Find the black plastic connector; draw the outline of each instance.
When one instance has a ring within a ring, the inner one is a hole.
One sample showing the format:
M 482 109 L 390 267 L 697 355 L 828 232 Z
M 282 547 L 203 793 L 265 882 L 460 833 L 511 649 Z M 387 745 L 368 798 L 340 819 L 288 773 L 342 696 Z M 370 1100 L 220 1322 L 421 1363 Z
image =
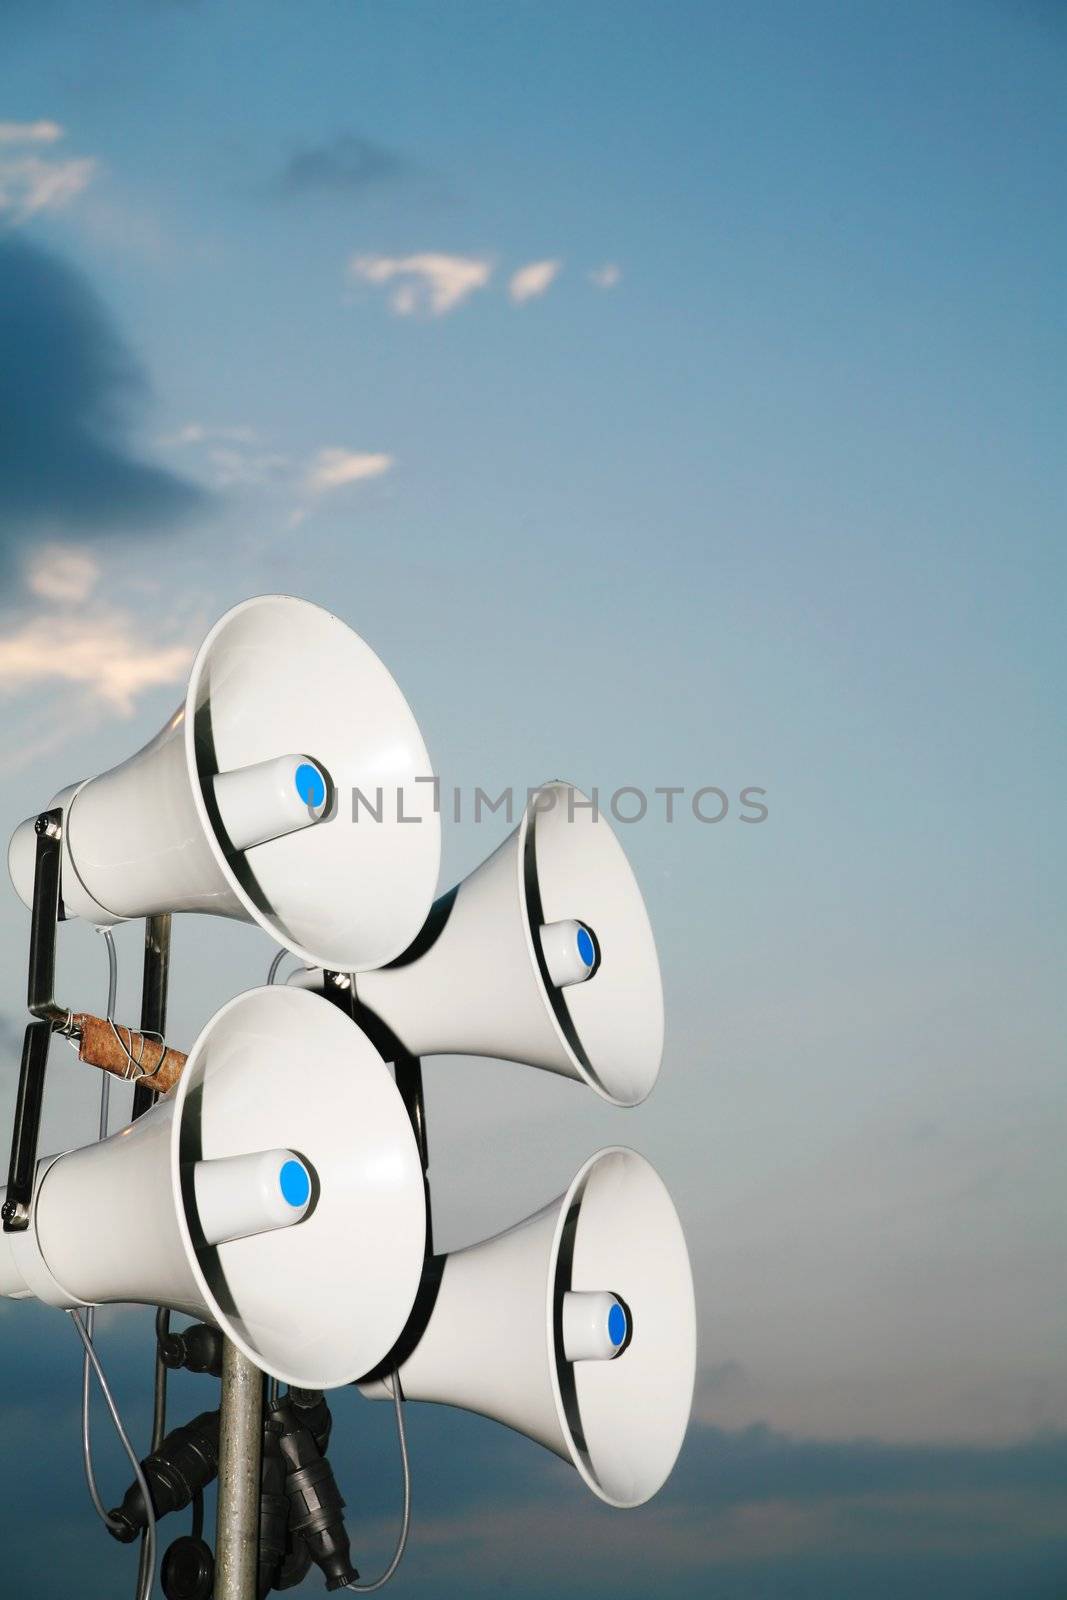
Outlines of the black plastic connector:
M 300 1420 L 310 1431 L 322 1455 L 326 1454 L 332 1429 L 332 1414 L 322 1391 L 290 1387 L 286 1397 L 296 1410 Z
M 312 1558 L 324 1573 L 327 1590 L 337 1590 L 358 1579 L 359 1574 L 350 1559 L 350 1544 L 343 1517 L 344 1501 L 337 1486 L 331 1466 L 321 1453 L 309 1428 L 305 1425 L 298 1407 L 287 1398 L 275 1405 L 270 1418 L 281 1425 L 278 1441 L 287 1466 L 286 1490 L 289 1502 L 289 1527 L 292 1534 L 301 1536 Z
M 286 1490 L 287 1465 L 279 1444 L 281 1424 L 269 1417 L 264 1426 L 261 1472 L 257 1590 L 258 1600 L 264 1600 L 274 1585 L 275 1577 L 285 1558 L 288 1540 L 289 1502 Z
M 211 1600 L 214 1582 L 215 1563 L 211 1548 L 199 1537 L 184 1535 L 173 1542 L 163 1556 L 160 1573 L 161 1586 L 165 1600 Z
M 285 1554 L 273 1581 L 274 1590 L 282 1591 L 296 1587 L 303 1582 L 313 1564 L 311 1554 L 301 1534 L 290 1532 L 287 1539 Z
M 157 1519 L 188 1505 L 197 1491 L 202 1489 L 217 1476 L 219 1451 L 219 1414 L 218 1410 L 200 1414 L 189 1423 L 173 1430 L 163 1441 L 158 1450 L 151 1453 L 141 1463 Z M 121 1505 L 109 1513 L 109 1530 L 120 1543 L 132 1543 L 147 1525 L 148 1515 L 140 1485 L 135 1481 L 128 1490 Z
M 168 1369 L 175 1370 L 182 1368 L 198 1373 L 206 1373 L 217 1377 L 221 1375 L 223 1336 L 218 1328 L 202 1323 L 196 1323 L 181 1331 L 169 1331 L 157 1340 L 161 1360 Z

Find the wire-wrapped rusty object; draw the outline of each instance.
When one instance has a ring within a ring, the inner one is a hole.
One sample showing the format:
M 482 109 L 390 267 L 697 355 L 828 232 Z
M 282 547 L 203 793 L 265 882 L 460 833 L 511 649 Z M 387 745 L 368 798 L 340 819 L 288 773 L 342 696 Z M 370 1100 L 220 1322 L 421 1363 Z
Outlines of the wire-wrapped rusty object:
M 166 1045 L 157 1038 L 87 1013 L 76 1013 L 72 1020 L 72 1030 L 79 1043 L 79 1059 L 126 1080 L 141 1082 L 158 1094 L 165 1094 L 176 1084 L 186 1064 L 187 1055 Z

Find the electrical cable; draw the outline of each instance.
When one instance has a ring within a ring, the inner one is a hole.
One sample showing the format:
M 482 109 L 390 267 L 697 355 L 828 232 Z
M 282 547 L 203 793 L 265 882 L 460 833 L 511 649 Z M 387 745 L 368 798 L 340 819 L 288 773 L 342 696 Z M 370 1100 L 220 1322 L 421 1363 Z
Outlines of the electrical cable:
M 202 1489 L 196 1489 L 191 1501 L 191 1524 L 190 1537 L 199 1540 L 203 1538 L 204 1514 L 204 1495 Z
M 268 971 L 267 982 L 268 986 L 276 984 L 277 980 L 277 975 L 281 965 L 289 952 L 284 949 L 280 949 L 272 960 Z
M 90 1352 L 94 1335 L 95 1307 L 86 1307 L 82 1327 L 87 1343 L 83 1359 L 81 1405 L 81 1423 L 83 1466 L 89 1494 L 96 1512 L 110 1529 L 114 1524 L 102 1502 L 95 1476 L 92 1453 L 90 1410 Z M 117 1037 L 114 1020 L 117 998 L 118 964 L 114 938 L 109 928 L 96 928 L 104 937 L 108 959 L 108 995 L 105 1015 Z M 155 1378 L 153 1428 L 151 1449 L 158 1448 L 165 1431 L 166 1370 L 157 1356 Z M 137 1596 L 150 1595 L 155 1561 L 155 1534 L 149 1541 L 147 1528 L 140 1555 L 137 1585 Z M 108 1137 L 111 1075 L 105 1072 L 101 1076 L 98 1141 Z M 156 1315 L 157 1350 L 160 1330 L 165 1334 L 169 1328 L 169 1311 L 161 1308 Z
M 398 1368 L 394 1367 L 392 1371 L 392 1390 L 403 1481 L 403 1503 L 401 1529 L 392 1559 L 382 1575 L 372 1583 L 352 1583 L 346 1586 L 346 1591 L 361 1593 L 373 1592 L 385 1586 L 395 1574 L 404 1556 L 410 1531 L 411 1513 L 411 1477 L 403 1410 L 403 1401 Z M 356 973 L 349 973 L 350 991 L 354 1001 L 356 994 Z M 417 1128 L 416 1136 L 422 1149 L 421 1140 Z
M 401 1530 L 393 1556 L 383 1575 L 371 1583 L 351 1583 L 345 1586 L 346 1592 L 367 1593 L 378 1590 L 390 1581 L 399 1566 L 405 1552 L 410 1530 L 411 1512 L 411 1478 L 403 1411 L 403 1403 L 398 1371 L 394 1366 L 392 1373 L 392 1389 L 403 1478 L 403 1506 Z
M 152 1453 L 158 1450 L 165 1436 L 166 1406 L 168 1370 L 162 1358 L 162 1341 L 167 1338 L 170 1328 L 170 1312 L 168 1308 L 158 1306 L 155 1316 L 156 1347 L 155 1352 L 153 1398 L 153 1420 L 150 1449 Z M 149 1543 L 146 1529 L 142 1539 L 139 1555 L 137 1590 L 139 1596 L 144 1583 L 146 1573 L 151 1573 L 154 1565 L 154 1549 L 151 1563 L 149 1557 Z
M 146 1532 L 150 1555 L 147 1567 L 147 1581 L 139 1585 L 138 1600 L 150 1600 L 155 1568 L 156 1542 L 156 1519 L 147 1480 L 123 1424 L 111 1391 L 90 1338 L 76 1308 L 71 1308 L 68 1314 L 84 1346 L 86 1359 L 91 1363 L 118 1437 L 129 1460 L 144 1499 L 148 1517 Z M 108 1526 L 116 1526 L 105 1511 L 101 1514 Z
M 167 1365 L 160 1360 L 157 1366 L 151 1446 L 153 1451 L 159 1449 L 165 1434 Z M 155 1331 L 158 1349 L 168 1337 L 170 1330 L 170 1310 L 166 1307 L 157 1307 L 155 1317 Z

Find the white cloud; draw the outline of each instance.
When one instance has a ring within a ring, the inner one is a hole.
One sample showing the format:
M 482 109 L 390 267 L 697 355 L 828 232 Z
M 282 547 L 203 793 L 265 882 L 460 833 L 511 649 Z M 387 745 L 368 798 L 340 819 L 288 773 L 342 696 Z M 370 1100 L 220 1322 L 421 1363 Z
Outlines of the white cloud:
M 215 486 L 222 489 L 238 486 L 252 488 L 260 488 L 284 481 L 290 473 L 291 461 L 286 454 L 268 451 L 254 451 L 238 447 L 217 446 L 208 450 L 207 457 L 211 467 Z
M 93 179 L 97 164 L 92 158 L 78 158 L 58 162 L 48 161 L 34 154 L 0 161 L 0 216 L 7 212 L 15 222 L 22 222 L 41 211 L 59 209 L 83 191 Z
M 588 277 L 590 282 L 599 289 L 607 290 L 616 286 L 622 280 L 622 269 L 617 263 L 608 262 L 589 272 Z
M 173 434 L 160 436 L 156 442 L 160 447 L 167 448 L 185 446 L 190 444 L 203 442 L 208 436 L 208 429 L 202 424 L 195 421 L 184 425 Z
M 557 259 L 547 259 L 529 263 L 516 271 L 511 277 L 508 288 L 510 297 L 514 303 L 521 304 L 531 299 L 542 296 L 549 288 L 561 270 L 562 262 Z
M 192 421 L 184 425 L 173 434 L 162 436 L 155 442 L 161 447 L 177 447 L 216 440 L 247 444 L 255 443 L 257 437 L 256 430 L 246 426 L 212 427 L 196 421 Z
M 345 486 L 379 477 L 393 469 L 394 457 L 389 453 L 358 451 L 339 446 L 323 446 L 304 459 L 270 449 L 254 428 L 246 425 L 216 426 L 193 420 L 157 440 L 159 446 L 192 450 L 202 469 L 217 489 L 242 489 L 280 494 L 296 502 L 287 522 L 289 527 L 299 526 L 310 514 L 313 500 Z
M 41 119 L 30 123 L 0 122 L 0 144 L 54 143 L 63 137 L 64 129 L 54 121 Z
M 389 471 L 395 462 L 390 454 L 357 452 L 337 447 L 328 447 L 320 450 L 309 465 L 305 481 L 307 489 L 314 494 L 320 494 L 351 483 L 377 477 Z
M 83 157 L 61 160 L 49 159 L 34 152 L 20 151 L 0 159 L 0 214 L 19 224 L 41 211 L 59 209 L 83 191 L 93 179 L 98 164 L 93 158 Z M 0 122 L 0 148 L 54 144 L 64 136 L 64 129 L 51 120 L 39 120 L 31 123 Z
M 181 449 L 196 446 L 204 469 L 209 472 L 214 487 L 221 489 L 236 487 L 259 489 L 285 484 L 293 472 L 293 463 L 289 455 L 262 447 L 258 431 L 247 425 L 214 426 L 193 419 L 171 433 L 159 437 L 156 442 L 160 448 Z
M 474 292 L 486 286 L 492 274 L 492 263 L 487 259 L 430 252 L 398 258 L 368 255 L 356 255 L 350 260 L 348 270 L 350 278 L 378 286 L 394 283 L 389 299 L 391 309 L 398 315 L 427 314 L 438 317 L 455 309 Z
M 0 635 L 0 691 L 17 692 L 49 682 L 80 686 L 95 700 L 123 717 L 132 714 L 138 696 L 152 687 L 183 681 L 195 651 L 189 645 L 154 645 L 138 617 L 123 610 L 103 611 L 96 609 L 90 617 L 41 614 Z
M 87 549 L 76 546 L 54 544 L 45 546 L 33 554 L 28 563 L 26 573 L 27 585 L 32 593 L 44 599 L 62 602 L 78 603 L 86 600 L 94 588 L 100 575 L 99 564 Z
M 9 735 L 0 754 L 0 773 L 22 769 L 116 716 L 131 717 L 141 696 L 154 688 L 184 683 L 205 623 L 197 595 L 195 612 L 189 609 L 194 597 L 170 595 L 165 614 L 158 616 L 159 601 L 152 584 L 127 577 L 119 580 L 127 591 L 150 593 L 157 620 L 146 629 L 143 598 L 124 605 L 94 598 L 90 607 L 82 605 L 98 587 L 102 573 L 93 553 L 78 545 L 44 545 L 25 565 L 26 590 L 45 604 L 36 607 L 25 601 L 0 629 L 0 698 Z M 108 573 L 108 594 L 114 589 L 114 574 Z

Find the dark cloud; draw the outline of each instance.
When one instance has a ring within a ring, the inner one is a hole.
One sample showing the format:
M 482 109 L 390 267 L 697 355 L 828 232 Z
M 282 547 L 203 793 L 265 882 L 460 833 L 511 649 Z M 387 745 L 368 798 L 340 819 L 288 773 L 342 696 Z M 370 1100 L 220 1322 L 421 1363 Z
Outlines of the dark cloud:
M 741 1362 L 731 1358 L 702 1369 L 698 1377 L 697 1386 L 697 1397 L 733 1392 L 744 1387 L 748 1379 L 747 1370 Z
M 863 1500 L 885 1501 L 914 1496 L 933 1504 L 942 1498 L 969 1497 L 976 1503 L 988 1494 L 1042 1497 L 1052 1492 L 1062 1499 L 1067 1539 L 1067 1433 L 1040 1434 L 1010 1445 L 894 1443 L 873 1438 L 842 1441 L 796 1438 L 762 1425 L 731 1431 L 693 1424 L 674 1473 L 653 1504 L 684 1520 L 690 1513 L 696 1523 L 711 1514 L 772 1504 L 846 1505 Z M 572 1468 L 513 1432 L 481 1418 L 446 1407 L 413 1404 L 409 1409 L 409 1436 L 415 1461 L 421 1456 L 427 1473 L 420 1498 L 428 1515 L 459 1515 L 483 1504 L 492 1507 L 574 1503 L 578 1488 Z M 386 1472 L 364 1490 L 364 1503 L 372 1513 L 387 1513 L 396 1496 L 388 1468 L 392 1422 L 388 1405 L 364 1406 L 357 1400 L 359 1428 L 339 1430 L 337 1448 L 343 1455 L 351 1431 L 352 1470 L 355 1474 L 370 1430 L 379 1437 Z
M 277 188 L 282 194 L 291 196 L 321 193 L 351 196 L 360 195 L 369 189 L 405 179 L 413 174 L 414 169 L 407 160 L 395 152 L 361 136 L 345 133 L 326 144 L 304 147 L 293 154 L 278 181 Z
M 408 1410 L 415 1516 L 411 1550 L 393 1588 L 399 1598 L 536 1600 L 571 1591 L 592 1600 L 690 1600 L 701 1592 L 726 1600 L 1026 1600 L 1060 1600 L 1067 1591 L 1067 1435 L 1038 1436 L 1009 1446 L 805 1440 L 759 1426 L 736 1432 L 693 1426 L 672 1480 L 650 1506 L 622 1514 L 597 1502 L 570 1467 L 504 1427 L 450 1408 L 413 1404 Z M 0 1305 L 0 1428 L 14 1453 L 0 1525 L 5 1551 L 5 1594 L 78 1594 L 80 1600 L 106 1600 L 132 1590 L 136 1553 L 109 1540 L 92 1513 L 81 1475 L 77 1422 L 80 1349 L 62 1313 L 30 1303 Z M 388 1559 L 398 1513 L 400 1485 L 392 1407 L 364 1402 L 351 1388 L 330 1394 L 335 1421 L 331 1451 L 358 1566 L 373 1577 Z M 153 1343 L 150 1311 L 106 1313 L 99 1337 L 100 1354 L 134 1438 L 143 1441 L 149 1426 Z M 119 1498 L 130 1477 L 102 1408 L 96 1408 L 94 1434 L 98 1471 L 108 1500 Z M 217 1403 L 218 1384 L 209 1379 L 181 1372 L 172 1376 L 168 1411 L 172 1426 Z M 161 1525 L 161 1549 L 189 1526 L 187 1516 L 174 1516 Z M 321 1576 L 312 1575 L 299 1592 L 322 1593 Z
M 87 536 L 130 530 L 147 533 L 167 528 L 206 502 L 205 492 L 187 480 L 137 457 L 128 440 L 134 415 L 148 398 L 145 377 L 125 348 L 95 292 L 78 271 L 48 251 L 16 234 L 0 234 L 0 566 L 7 566 L 14 549 L 40 531 Z
M 886 1443 L 877 1439 L 844 1441 L 799 1440 L 761 1425 L 735 1432 L 697 1426 L 691 1430 L 677 1475 L 663 1492 L 665 1500 L 705 1507 L 724 1507 L 768 1501 L 811 1501 L 919 1493 L 929 1495 L 1019 1491 L 1061 1491 L 1067 1512 L 1067 1435 L 1050 1433 L 1005 1446 Z

